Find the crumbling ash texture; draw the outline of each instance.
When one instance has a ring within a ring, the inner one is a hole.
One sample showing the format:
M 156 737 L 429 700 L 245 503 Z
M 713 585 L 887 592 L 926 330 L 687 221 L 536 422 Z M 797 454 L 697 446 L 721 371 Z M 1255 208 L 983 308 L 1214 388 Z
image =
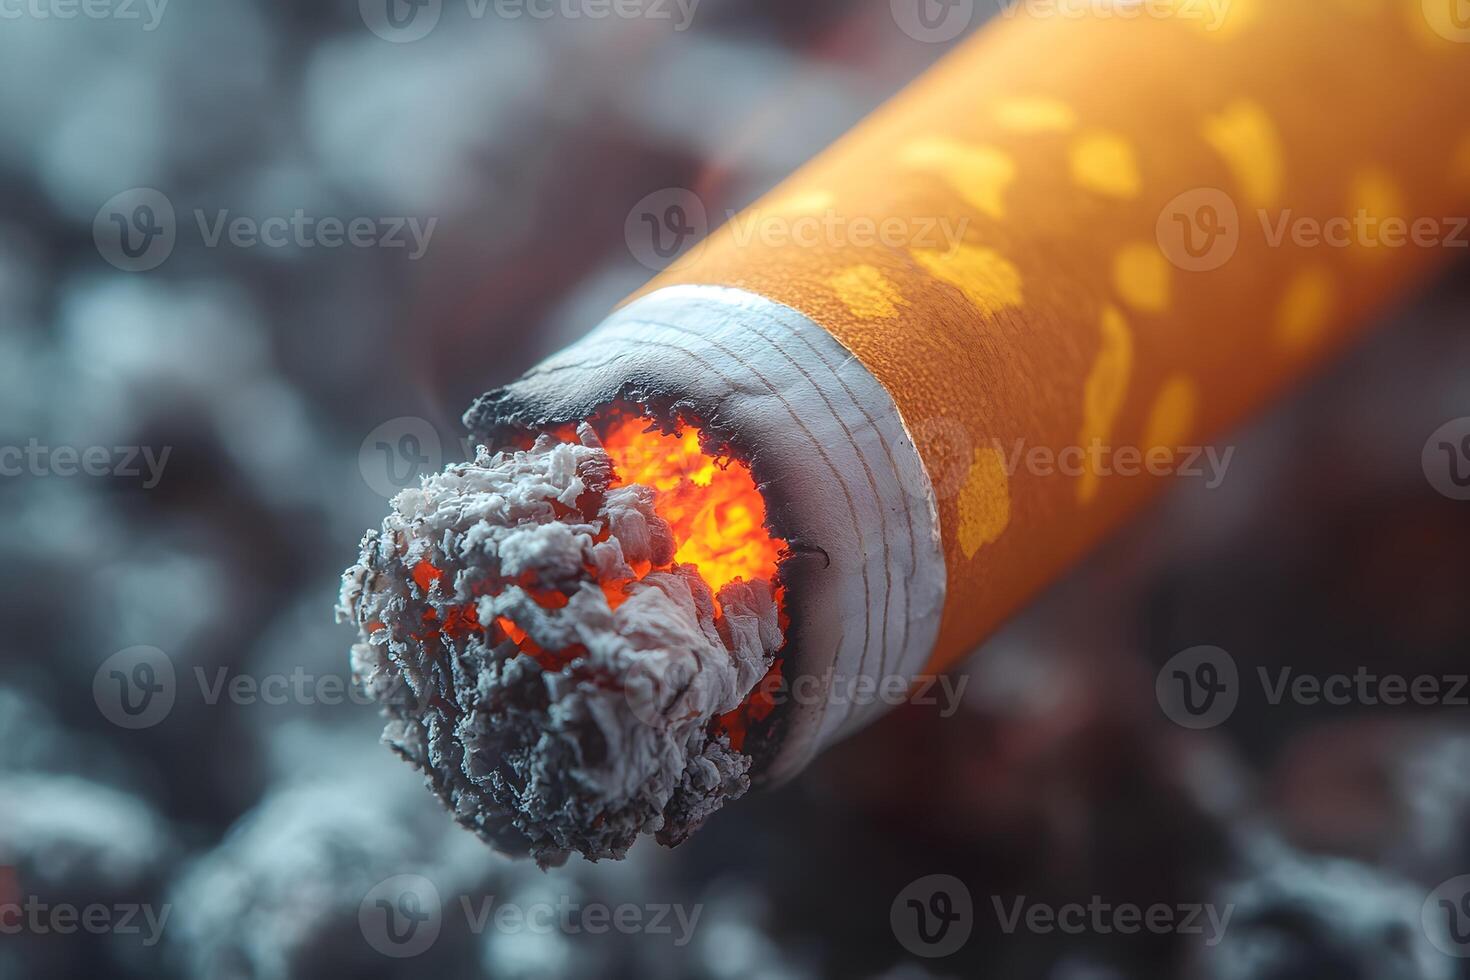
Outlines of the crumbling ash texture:
M 716 720 L 737 707 L 766 673 L 783 639 L 770 583 L 733 581 L 714 596 L 693 567 L 675 564 L 673 531 L 655 512 L 655 491 L 640 485 L 617 486 L 612 461 L 585 424 L 575 444 L 542 436 L 530 450 L 491 454 L 482 447 L 472 463 L 456 464 L 396 497 L 381 529 L 365 535 L 359 563 L 344 574 L 338 617 L 357 623 L 361 634 L 350 655 L 356 680 L 386 709 L 385 742 L 425 773 L 429 784 L 460 821 L 503 852 L 533 855 L 543 866 L 561 864 L 573 850 L 591 859 L 622 857 L 638 835 L 652 833 L 666 846 L 681 842 L 726 801 L 741 796 L 750 786 L 751 759 L 733 748 Z M 507 621 L 526 634 L 519 648 L 502 624 Z M 605 583 L 620 599 L 610 603 Z

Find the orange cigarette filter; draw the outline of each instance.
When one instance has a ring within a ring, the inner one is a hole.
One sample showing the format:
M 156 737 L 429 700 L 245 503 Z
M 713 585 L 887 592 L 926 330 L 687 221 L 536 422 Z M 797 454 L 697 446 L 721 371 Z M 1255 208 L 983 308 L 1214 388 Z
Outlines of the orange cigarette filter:
M 736 287 L 799 311 L 825 329 L 884 386 L 913 439 L 934 490 L 947 579 L 942 619 L 928 669 L 951 666 L 1135 508 L 1160 482 L 1112 475 L 1132 450 L 1163 471 L 1177 450 L 1220 433 L 1351 339 L 1371 315 L 1465 245 L 1470 161 L 1470 23 L 1455 19 L 1455 0 L 1233 0 L 1213 7 L 1182 0 L 1125 7 L 1050 5 L 1048 15 L 1004 14 L 913 86 L 651 283 L 640 296 L 683 283 Z M 1015 465 L 1037 447 L 1054 455 L 1057 467 Z

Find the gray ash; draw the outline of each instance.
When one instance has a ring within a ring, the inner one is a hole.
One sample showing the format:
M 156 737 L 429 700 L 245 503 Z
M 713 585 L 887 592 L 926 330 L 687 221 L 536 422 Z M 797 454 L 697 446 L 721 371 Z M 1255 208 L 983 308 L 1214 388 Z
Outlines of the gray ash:
M 482 447 L 473 462 L 452 465 L 397 497 L 381 529 L 364 537 L 359 563 L 345 573 L 338 616 L 357 624 L 360 636 L 351 653 L 354 676 L 387 713 L 384 742 L 425 773 L 429 784 L 460 822 L 506 853 L 534 856 L 543 866 L 561 864 L 574 850 L 591 859 L 620 858 L 641 833 L 677 845 L 723 804 L 748 790 L 752 763 L 718 721 L 738 708 L 770 669 L 783 638 L 771 582 L 735 580 L 713 593 L 695 566 L 675 563 L 675 534 L 655 509 L 657 491 L 637 484 L 618 485 L 612 459 L 586 424 L 574 443 L 542 435 L 530 449 L 492 454 Z

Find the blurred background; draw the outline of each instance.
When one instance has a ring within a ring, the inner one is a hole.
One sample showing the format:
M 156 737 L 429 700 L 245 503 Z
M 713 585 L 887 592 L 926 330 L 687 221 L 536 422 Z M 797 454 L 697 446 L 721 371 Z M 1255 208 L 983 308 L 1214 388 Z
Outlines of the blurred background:
M 340 574 L 396 489 L 465 454 L 458 417 L 472 399 L 585 332 L 650 274 L 624 232 L 631 211 L 650 194 L 689 188 L 717 216 L 751 201 L 932 63 L 995 6 L 955 4 L 960 20 L 914 20 L 903 0 L 647 0 L 638 16 L 588 16 L 596 4 L 205 2 L 27 0 L 0 8 L 0 441 L 0 612 L 0 977 L 646 977 L 1365 978 L 1470 976 L 1470 936 L 1457 931 L 1470 872 L 1470 694 L 1454 681 L 1470 669 L 1470 504 L 1437 491 L 1420 460 L 1430 434 L 1470 410 L 1470 278 L 1463 260 L 1355 352 L 1223 444 L 1236 453 L 1219 487 L 1189 479 L 974 656 L 958 703 L 906 707 L 821 758 L 797 784 L 742 800 L 673 852 L 645 840 L 621 863 L 572 862 L 549 873 L 496 856 L 451 821 L 408 768 L 377 743 L 380 719 L 347 685 L 350 630 L 331 621 Z M 1256 671 L 1437 678 L 1441 696 L 1423 704 L 1270 702 Z M 1239 671 L 1240 702 L 1207 728 L 1175 723 L 1155 692 L 1180 653 Z M 943 951 L 917 932 L 909 900 L 954 924 Z M 1172 926 L 1129 930 L 1117 910 L 1167 907 Z M 425 927 L 405 946 L 380 900 Z M 125 696 L 122 679 L 160 693 L 144 703 Z

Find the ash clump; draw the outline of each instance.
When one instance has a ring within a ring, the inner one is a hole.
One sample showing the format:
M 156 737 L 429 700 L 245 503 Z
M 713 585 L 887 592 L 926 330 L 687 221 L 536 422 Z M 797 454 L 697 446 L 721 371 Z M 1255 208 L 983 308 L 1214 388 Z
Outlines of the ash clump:
M 674 531 L 655 511 L 656 491 L 637 484 L 617 486 L 613 462 L 586 424 L 574 443 L 541 436 L 530 450 L 492 454 L 482 446 L 473 462 L 456 464 L 397 496 L 381 528 L 364 536 L 359 563 L 344 573 L 338 616 L 360 628 L 350 656 L 356 680 L 386 711 L 385 743 L 426 774 L 428 784 L 461 822 L 500 850 L 557 866 L 574 850 L 591 859 L 621 858 L 640 833 L 677 845 L 724 803 L 749 789 L 751 759 L 733 747 L 717 720 L 737 708 L 768 670 L 783 639 L 770 583 L 734 581 L 713 595 L 694 566 L 676 564 Z

